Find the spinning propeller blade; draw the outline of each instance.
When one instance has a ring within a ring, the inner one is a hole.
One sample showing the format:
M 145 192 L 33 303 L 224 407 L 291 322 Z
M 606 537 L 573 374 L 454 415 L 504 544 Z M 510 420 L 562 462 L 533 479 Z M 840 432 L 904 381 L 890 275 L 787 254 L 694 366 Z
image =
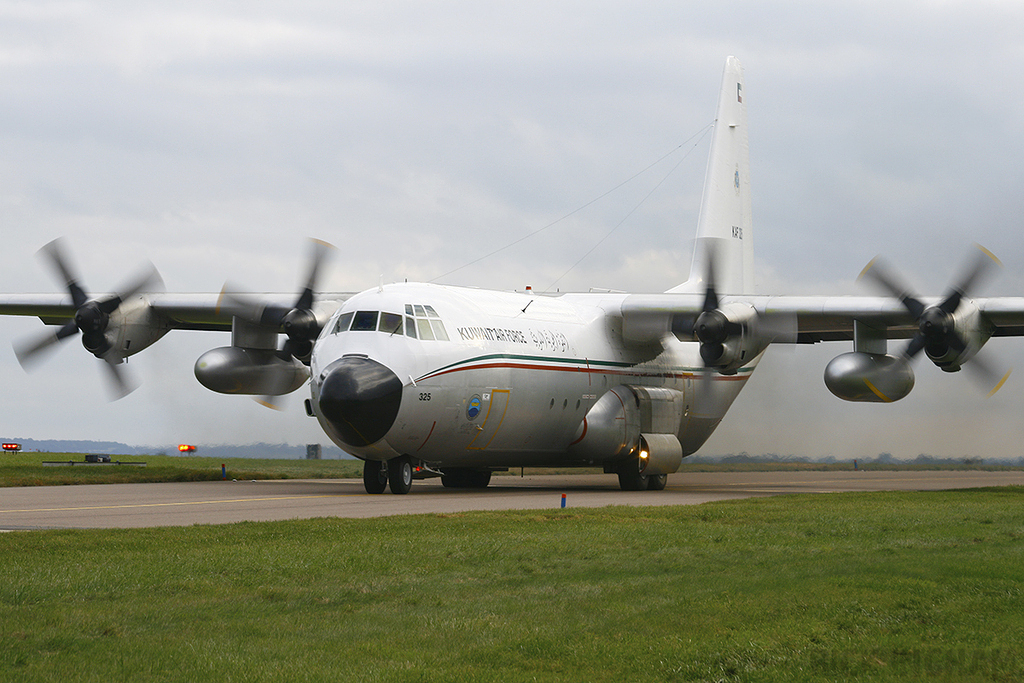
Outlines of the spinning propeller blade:
M 254 296 L 238 292 L 235 288 L 226 285 L 222 293 L 222 308 L 251 323 L 283 332 L 287 337 L 278 352 L 281 358 L 293 358 L 308 365 L 314 340 L 319 336 L 321 328 L 314 311 L 316 285 L 322 265 L 334 248 L 330 243 L 311 238 L 311 250 L 304 284 L 291 308 L 263 301 Z M 275 397 L 284 392 L 277 387 L 288 385 L 286 378 L 271 378 L 265 394 L 256 401 L 268 407 L 278 409 Z
M 948 290 L 939 303 L 928 307 L 916 296 L 902 278 L 880 257 L 876 257 L 864 268 L 858 279 L 868 280 L 881 290 L 897 299 L 916 320 L 918 329 L 901 354 L 908 360 L 915 357 L 924 349 L 931 358 L 940 358 L 952 351 L 960 355 L 969 348 L 968 342 L 956 328 L 956 315 L 964 300 L 983 278 L 990 274 L 1002 264 L 994 254 L 980 245 L 974 244 L 977 251 L 969 261 L 961 275 Z M 994 394 L 1006 380 L 1011 372 L 1000 372 L 992 362 L 982 359 L 975 355 L 965 365 L 979 382 L 992 389 L 988 395 Z
M 154 266 L 150 264 L 137 276 L 112 296 L 102 299 L 92 299 L 81 284 L 66 254 L 62 239 L 58 238 L 42 247 L 39 253 L 63 281 L 75 308 L 74 317 L 55 331 L 48 331 L 33 340 L 15 343 L 15 352 L 19 361 L 25 369 L 30 369 L 46 350 L 77 334 L 81 334 L 84 347 L 103 362 L 109 371 L 115 400 L 129 394 L 136 386 L 126 375 L 121 365 L 123 358 L 106 337 L 110 318 L 120 307 L 124 301 L 141 292 L 162 289 L 163 283 Z

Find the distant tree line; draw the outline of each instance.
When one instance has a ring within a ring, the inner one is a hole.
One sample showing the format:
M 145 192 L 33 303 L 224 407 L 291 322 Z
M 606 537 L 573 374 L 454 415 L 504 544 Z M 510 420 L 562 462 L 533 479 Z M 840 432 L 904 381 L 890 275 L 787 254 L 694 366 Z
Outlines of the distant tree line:
M 688 463 L 727 464 L 827 464 L 852 463 L 856 460 L 857 464 L 864 467 L 906 465 L 926 467 L 953 467 L 957 466 L 976 467 L 986 466 L 1003 467 L 1024 467 L 1024 456 L 1013 458 L 983 458 L 979 456 L 971 455 L 956 457 L 939 457 L 921 453 L 913 459 L 899 459 L 886 451 L 873 457 L 838 459 L 832 456 L 811 457 L 770 453 L 755 455 L 745 452 L 734 454 L 700 455 L 690 456 L 683 461 Z
M 188 455 L 179 453 L 177 444 L 162 446 L 133 446 L 119 442 L 80 440 L 46 440 L 11 438 L 2 437 L 4 441 L 21 443 L 23 451 L 32 451 L 62 453 L 91 453 L 111 455 L 168 455 L 188 457 Z M 306 445 L 277 444 L 258 443 L 234 445 L 230 444 L 197 445 L 197 450 L 191 455 L 220 458 L 259 458 L 282 459 L 304 459 L 306 455 Z M 328 459 L 352 458 L 333 444 L 322 445 L 322 458 Z

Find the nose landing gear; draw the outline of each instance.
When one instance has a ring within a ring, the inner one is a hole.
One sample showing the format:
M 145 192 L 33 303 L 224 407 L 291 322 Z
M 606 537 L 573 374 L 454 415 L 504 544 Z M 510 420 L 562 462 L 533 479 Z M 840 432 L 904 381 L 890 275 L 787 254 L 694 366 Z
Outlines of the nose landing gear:
M 410 491 L 413 479 L 413 465 L 410 456 L 400 456 L 387 461 L 374 461 L 368 460 L 364 462 L 363 478 L 365 491 L 370 494 L 378 494 L 383 493 L 390 483 L 391 492 L 395 494 L 405 494 Z
M 411 459 L 407 456 L 399 456 L 388 461 L 387 464 L 389 484 L 392 493 L 397 494 L 407 494 L 411 488 L 413 476 L 413 471 Z
M 363 478 L 365 491 L 370 494 L 378 494 L 383 493 L 387 486 L 388 479 L 386 462 L 374 461 L 368 460 L 364 462 Z

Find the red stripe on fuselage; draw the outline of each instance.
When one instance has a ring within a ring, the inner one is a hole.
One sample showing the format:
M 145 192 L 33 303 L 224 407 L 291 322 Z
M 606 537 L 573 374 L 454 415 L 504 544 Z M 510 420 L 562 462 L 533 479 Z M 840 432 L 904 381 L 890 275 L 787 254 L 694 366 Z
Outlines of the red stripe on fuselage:
M 542 370 L 560 372 L 568 372 L 628 376 L 658 377 L 678 379 L 700 377 L 698 372 L 647 372 L 631 370 L 622 370 L 600 369 L 588 367 L 559 366 L 508 362 L 492 362 L 447 369 L 425 375 L 417 379 L 417 382 L 461 371 L 489 369 L 509 369 Z M 731 381 L 746 380 L 749 375 L 749 374 L 727 376 L 719 375 L 712 377 L 716 381 Z

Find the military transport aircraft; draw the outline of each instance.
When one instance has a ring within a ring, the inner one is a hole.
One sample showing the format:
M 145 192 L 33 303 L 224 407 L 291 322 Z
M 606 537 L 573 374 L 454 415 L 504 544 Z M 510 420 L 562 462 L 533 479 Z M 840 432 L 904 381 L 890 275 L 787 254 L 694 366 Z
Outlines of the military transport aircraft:
M 740 62 L 730 57 L 725 66 L 689 279 L 663 294 L 506 292 L 412 283 L 385 284 L 357 294 L 316 294 L 316 279 L 327 245 L 316 241 L 305 287 L 298 298 L 224 291 L 218 295 L 154 293 L 160 282 L 154 270 L 115 294 L 89 296 L 73 273 L 58 241 L 41 250 L 65 281 L 68 294 L 0 295 L 0 314 L 36 316 L 55 328 L 44 336 L 14 345 L 20 361 L 27 366 L 45 349 L 80 333 L 85 348 L 104 361 L 121 394 L 131 390 L 119 364 L 174 329 L 231 331 L 231 346 L 212 349 L 198 358 L 193 372 L 203 385 L 216 392 L 274 397 L 311 385 L 304 409 L 339 447 L 364 460 L 364 484 L 368 493 L 408 493 L 414 479 L 439 475 L 448 487 L 486 487 L 493 471 L 522 466 L 549 467 L 597 466 L 617 475 L 623 490 L 663 489 L 668 476 L 711 435 L 771 344 L 850 340 L 854 348 L 828 363 L 824 380 L 833 393 L 844 400 L 890 402 L 905 397 L 915 385 L 910 362 L 922 352 L 945 372 L 969 364 L 996 390 L 1008 377 L 975 356 L 990 336 L 1024 335 L 1024 297 L 971 299 L 968 292 L 997 261 L 984 250 L 943 297 L 917 298 L 884 265 L 873 262 L 863 274 L 885 292 L 885 297 L 759 296 L 753 292 L 753 254 L 746 103 Z M 888 339 L 909 339 L 895 355 L 888 352 Z

